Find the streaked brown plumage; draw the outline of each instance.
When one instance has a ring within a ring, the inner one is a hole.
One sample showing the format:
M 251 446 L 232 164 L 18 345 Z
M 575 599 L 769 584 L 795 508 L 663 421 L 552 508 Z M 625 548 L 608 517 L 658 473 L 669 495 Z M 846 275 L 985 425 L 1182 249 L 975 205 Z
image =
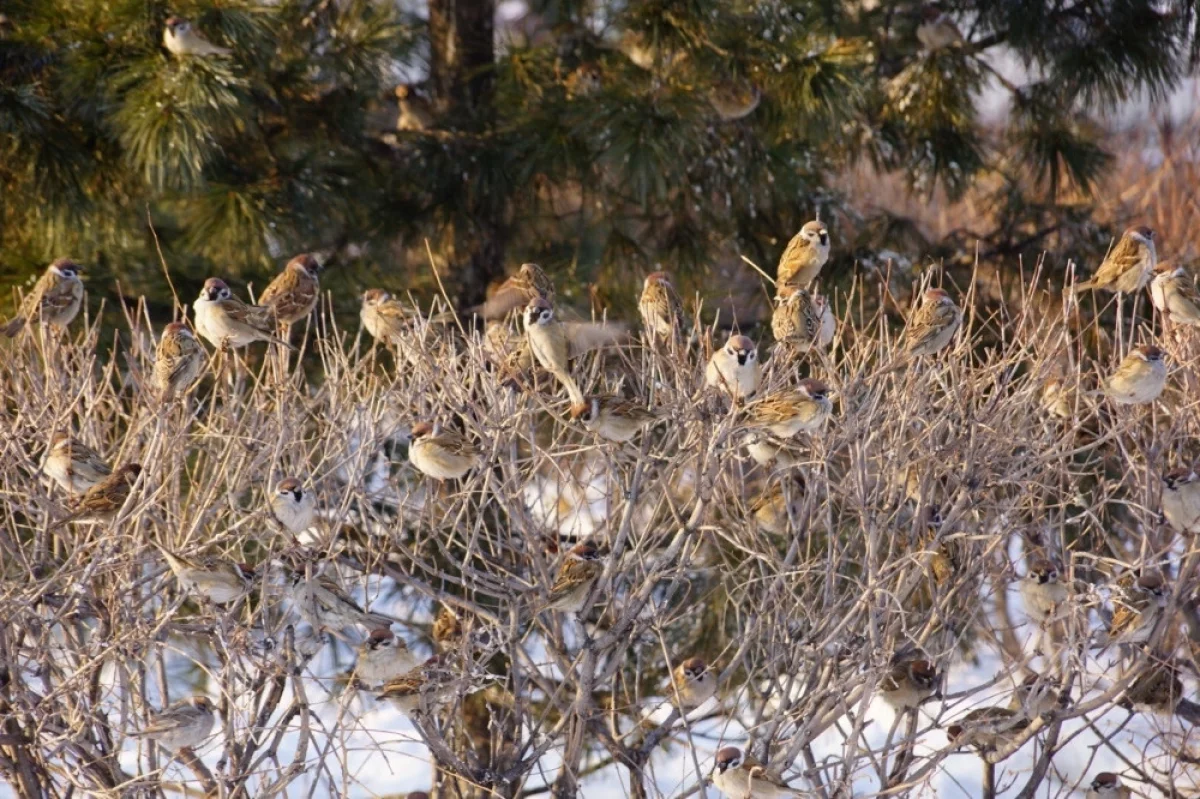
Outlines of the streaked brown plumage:
M 793 285 L 781 286 L 775 300 L 775 306 L 771 321 L 772 332 L 776 340 L 792 346 L 802 353 L 816 347 L 825 347 L 832 341 L 835 330 L 835 320 L 825 297 L 811 295 L 807 290 Z
M 412 438 L 409 448 L 409 460 L 418 470 L 431 477 L 442 480 L 461 478 L 478 465 L 482 455 L 478 448 L 464 436 L 452 430 L 443 430 L 423 421 L 412 428 Z
M 962 312 L 945 290 L 937 288 L 926 290 L 922 303 L 913 314 L 906 328 L 904 335 L 906 351 L 913 357 L 931 355 L 941 350 L 950 343 L 961 324 Z
M 880 694 L 887 703 L 897 710 L 914 710 L 937 693 L 940 677 L 934 664 L 918 655 L 894 658 L 891 670 L 879 685 Z
M 1091 280 L 1077 285 L 1076 291 L 1103 289 L 1114 292 L 1129 293 L 1141 290 L 1149 281 L 1157 263 L 1155 234 L 1149 227 L 1137 226 L 1126 230 L 1101 264 Z
M 1168 373 L 1164 351 L 1155 345 L 1143 345 L 1134 349 L 1123 359 L 1114 372 L 1103 381 L 1103 391 L 1113 401 L 1119 404 L 1132 405 L 1151 403 L 1160 396 L 1165 387 Z
M 106 522 L 114 519 L 129 497 L 134 484 L 143 470 L 139 463 L 129 463 L 119 468 L 102 481 L 89 489 L 71 505 L 71 513 L 59 522 L 56 526 L 72 521 L 87 521 Z
M 603 572 L 604 566 L 597 548 L 590 543 L 584 542 L 572 547 L 559 569 L 549 593 L 547 608 L 568 613 L 581 613 L 595 581 Z
M 310 254 L 300 254 L 291 259 L 280 274 L 271 282 L 258 298 L 259 305 L 269 310 L 282 325 L 290 325 L 300 321 L 307 317 L 315 307 L 320 293 L 318 276 L 321 268 L 316 259 Z
M 793 285 L 797 287 L 806 288 L 816 279 L 829 257 L 830 239 L 827 229 L 823 223 L 815 220 L 805 223 L 801 229 L 789 242 L 783 253 L 777 266 L 776 287 Z
M 956 723 L 947 727 L 947 733 L 951 742 L 957 745 L 971 744 L 981 749 L 988 750 L 999 749 L 1011 743 L 1029 726 L 1030 722 L 1021 712 L 1005 707 L 986 707 L 973 710 Z
M 511 276 L 500 285 L 482 305 L 469 310 L 467 314 L 475 314 L 487 321 L 505 319 L 511 312 L 524 310 L 534 299 L 542 298 L 553 304 L 555 297 L 554 283 L 536 263 L 525 263 Z
M 6 337 L 15 337 L 28 323 L 37 322 L 63 328 L 70 324 L 81 308 L 84 295 L 83 285 L 79 277 L 82 268 L 70 259 L 60 258 L 51 263 L 29 293 L 23 299 L 17 314 L 6 323 L 2 329 Z
M 151 717 L 149 723 L 140 731 L 133 733 L 133 737 L 146 738 L 152 740 L 165 749 L 174 752 L 195 747 L 210 736 L 215 720 L 215 710 L 211 701 L 206 696 L 195 696 L 177 702 Z
M 644 428 L 658 420 L 658 415 L 653 411 L 649 410 L 641 403 L 614 396 L 594 397 L 585 398 L 585 402 L 573 405 L 571 409 L 571 418 L 580 421 L 587 430 L 600 437 L 613 442 L 622 443 L 629 441 Z
M 85 492 L 110 476 L 113 470 L 97 452 L 70 435 L 60 431 L 53 436 L 51 446 L 43 465 L 43 471 L 68 492 L 76 494 Z
M 198 333 L 216 348 L 227 347 L 240 348 L 261 340 L 294 349 L 291 345 L 274 335 L 275 317 L 271 309 L 256 305 L 249 305 L 236 298 L 227 284 L 218 278 L 209 278 L 205 283 L 199 296 L 193 304 L 195 326 Z
M 660 271 L 652 273 L 645 278 L 642 293 L 639 299 L 638 308 L 646 332 L 653 337 L 668 338 L 682 330 L 683 322 L 683 314 L 682 305 L 668 273 Z
M 153 385 L 162 401 L 168 401 L 185 392 L 195 383 L 204 369 L 206 357 L 203 348 L 189 329 L 182 322 L 172 322 L 166 326 L 158 344 L 153 373 Z
M 802 432 L 818 432 L 831 415 L 832 404 L 829 398 L 829 388 L 822 382 L 814 378 L 806 378 L 798 383 L 796 389 L 783 389 L 747 404 L 745 411 L 748 423 L 752 426 L 765 428 L 773 435 L 784 439 L 793 437 Z
M 205 555 L 186 557 L 170 550 L 157 542 L 153 542 L 167 562 L 181 588 L 191 594 L 205 598 L 216 604 L 225 604 L 235 601 L 245 595 L 249 590 L 253 572 L 250 568 L 213 555 Z

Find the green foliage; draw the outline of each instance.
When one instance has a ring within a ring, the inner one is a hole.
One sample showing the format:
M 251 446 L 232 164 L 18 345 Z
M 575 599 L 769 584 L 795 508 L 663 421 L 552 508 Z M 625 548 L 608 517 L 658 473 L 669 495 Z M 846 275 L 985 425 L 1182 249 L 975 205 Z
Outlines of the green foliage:
M 917 3 L 843 4 L 813 0 L 774 2 L 536 0 L 528 37 L 503 34 L 481 107 L 458 107 L 452 97 L 434 97 L 434 130 L 394 132 L 394 85 L 429 73 L 432 31 L 423 19 L 400 12 L 390 0 L 252 2 L 248 0 L 13 0 L 0 35 L 0 245 L 7 256 L 0 275 L 23 278 L 60 253 L 112 264 L 127 294 L 145 293 L 158 308 L 168 300 L 148 219 L 154 222 L 167 262 L 190 286 L 211 273 L 262 284 L 287 256 L 312 249 L 331 256 L 330 285 L 346 282 L 346 311 L 367 278 L 401 289 L 429 287 L 424 241 L 434 244 L 453 285 L 459 266 L 490 241 L 498 269 L 530 258 L 579 279 L 629 280 L 656 266 L 703 274 L 718 252 L 740 251 L 768 265 L 806 218 L 833 216 L 846 202 L 829 188 L 836 174 L 866 158 L 880 170 L 900 172 L 922 193 L 942 187 L 954 198 L 976 185 L 980 175 L 999 175 L 1000 231 L 1021 217 L 1077 218 L 1080 192 L 1090 190 L 1109 161 L 1083 108 L 1171 90 L 1190 67 L 1192 6 L 1168 13 L 1136 0 L 956 2 L 948 8 L 968 41 L 929 53 L 916 39 L 921 9 Z M 160 44 L 167 14 L 186 15 L 208 39 L 233 51 L 232 57 L 172 57 Z M 989 136 L 975 113 L 982 92 L 1011 94 L 1013 115 L 1004 136 Z M 714 90 L 760 92 L 762 102 L 742 119 L 723 121 L 714 109 Z M 1020 88 L 996 80 L 992 66 L 1001 50 L 1023 62 L 1039 82 Z M 573 72 L 593 64 L 601 81 L 594 94 L 570 88 Z

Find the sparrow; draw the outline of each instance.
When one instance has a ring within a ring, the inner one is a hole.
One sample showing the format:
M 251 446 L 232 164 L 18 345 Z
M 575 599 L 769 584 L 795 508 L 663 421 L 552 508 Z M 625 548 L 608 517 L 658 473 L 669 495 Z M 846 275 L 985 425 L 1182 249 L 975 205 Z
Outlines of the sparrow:
M 743 398 L 753 395 L 759 388 L 761 381 L 761 366 L 758 360 L 757 346 L 747 336 L 731 334 L 725 345 L 713 353 L 706 367 L 705 378 L 707 387 L 719 389 L 737 399 Z
M 760 466 L 769 467 L 773 466 L 782 469 L 789 469 L 802 463 L 810 456 L 793 439 L 782 439 L 772 436 L 764 430 L 758 430 L 747 434 L 743 440 L 749 454 Z
M 1177 675 L 1173 666 L 1167 663 L 1150 663 L 1137 676 L 1126 690 L 1123 701 L 1127 706 L 1151 712 L 1173 713 L 1183 697 L 1183 685 Z
M 186 19 L 176 16 L 167 17 L 163 33 L 163 45 L 173 56 L 230 56 L 232 51 L 226 48 L 215 46 L 194 29 L 191 23 Z
M 269 501 L 272 514 L 291 534 L 299 534 L 312 526 L 315 515 L 315 498 L 312 492 L 306 491 L 298 478 L 286 478 L 279 481 Z
M 431 129 L 435 122 L 431 103 L 425 98 L 416 93 L 409 84 L 401 84 L 395 87 L 394 93 L 397 99 L 399 111 L 396 128 L 401 131 L 425 131 Z
M 365 641 L 358 648 L 354 674 L 364 683 L 371 686 L 379 686 L 408 673 L 418 665 L 416 658 L 403 640 L 394 634 L 391 629 L 382 627 L 372 631 Z
M 721 121 L 730 122 L 742 119 L 753 113 L 761 103 L 762 95 L 760 88 L 749 81 L 741 80 L 728 79 L 715 81 L 707 91 L 707 99 Z
M 409 306 L 393 297 L 383 289 L 373 288 L 363 292 L 360 318 L 364 329 L 379 343 L 396 347 L 404 357 L 405 361 L 411 365 L 415 363 L 418 353 L 414 344 L 412 323 L 415 313 Z
M 1130 293 L 1138 291 L 1146 286 L 1157 264 L 1155 234 L 1149 227 L 1139 226 L 1127 229 L 1105 258 L 1091 280 L 1077 285 L 1076 291 L 1103 289 L 1113 292 Z
M 638 434 L 642 429 L 658 420 L 658 415 L 653 411 L 647 409 L 640 403 L 614 396 L 593 396 L 580 403 L 573 405 L 570 414 L 572 419 L 580 421 L 588 431 L 606 440 L 619 443 L 628 442 Z
M 1154 307 L 1171 323 L 1177 325 L 1200 325 L 1200 294 L 1197 290 L 1194 282 L 1183 267 L 1176 268 L 1167 263 L 1162 263 L 1156 269 L 1156 275 L 1150 285 L 1150 292 Z
M 533 263 L 525 263 L 496 289 L 483 304 L 469 310 L 468 314 L 478 315 L 486 321 L 502 320 L 508 317 L 512 312 L 525 309 L 536 299 L 543 299 L 552 304 L 555 298 L 555 289 L 552 281 L 538 265 Z
M 750 506 L 750 510 L 759 528 L 766 533 L 778 536 L 786 536 L 790 530 L 793 518 L 799 518 L 803 502 L 802 488 L 798 483 L 788 493 L 781 482 L 774 482 L 756 496 Z
M 1106 643 L 1127 644 L 1143 643 L 1148 641 L 1165 607 L 1170 590 L 1162 574 L 1150 569 L 1139 575 L 1136 579 L 1131 581 L 1132 574 L 1124 575 L 1113 595 L 1113 612 L 1106 638 Z
M 221 605 L 236 601 L 249 591 L 254 572 L 248 566 L 233 563 L 215 556 L 204 556 L 188 558 L 173 552 L 157 542 L 153 542 L 162 554 L 182 589 L 191 594 L 205 598 L 216 604 Z
M 365 611 L 329 576 L 315 575 L 308 579 L 302 571 L 291 574 L 291 598 L 302 618 L 316 629 L 326 631 L 339 631 L 347 627 L 358 625 L 368 629 L 389 628 L 394 620 L 384 615 Z
M 1181 533 L 1200 533 L 1200 478 L 1193 469 L 1177 468 L 1164 473 L 1161 478 L 1161 507 L 1163 515 L 1172 528 Z
M 705 660 L 699 657 L 692 657 L 680 663 L 671 671 L 671 679 L 674 703 L 684 712 L 701 706 L 716 695 L 717 683 L 717 676 L 709 667 Z
M 893 665 L 887 676 L 880 683 L 880 696 L 896 711 L 915 710 L 928 699 L 937 695 L 940 678 L 936 667 L 926 659 L 907 657 L 893 658 Z
M 600 92 L 603 87 L 603 74 L 599 66 L 593 62 L 587 62 L 574 69 L 564 83 L 567 99 L 574 99 L 592 96 Z
M 113 470 L 99 454 L 81 442 L 64 432 L 58 432 L 53 436 L 51 445 L 43 465 L 43 472 L 69 493 L 77 494 L 85 492 L 110 476 Z
M 78 313 L 82 305 L 84 290 L 80 277 L 81 267 L 70 259 L 60 258 L 51 263 L 22 301 L 17 314 L 4 325 L 3 332 L 6 337 L 13 338 L 30 322 L 46 324 L 62 328 L 68 326 Z
M 815 347 L 826 348 L 832 340 L 835 332 L 835 319 L 825 297 L 811 294 L 805 289 L 789 284 L 780 287 L 775 299 L 775 306 L 771 321 L 772 331 L 776 341 L 788 343 L 802 353 Z
M 638 304 L 638 309 L 642 319 L 644 328 L 651 337 L 668 339 L 683 328 L 683 314 L 682 305 L 668 273 L 657 270 L 645 278 L 642 292 Z
M 306 318 L 316 306 L 320 293 L 318 276 L 322 267 L 311 254 L 300 254 L 291 259 L 280 274 L 276 276 L 258 298 L 259 306 L 269 310 L 281 325 L 291 325 Z
M 778 263 L 776 283 L 777 287 L 792 285 L 805 289 L 814 281 L 829 258 L 830 240 L 827 229 L 822 222 L 814 220 L 804 224 L 800 231 L 790 240 Z
M 1060 691 L 1058 685 L 1043 675 L 1030 674 L 1016 687 L 1010 700 L 1009 708 L 1020 712 L 1027 718 L 1031 719 L 1046 715 L 1064 708 L 1069 704 L 1070 698 L 1068 694 Z
M 1047 413 L 1061 419 L 1072 420 L 1075 416 L 1076 391 L 1064 378 L 1052 377 L 1043 383 L 1040 395 L 1041 408 Z
M 55 525 L 59 526 L 74 521 L 108 522 L 114 519 L 129 497 L 133 487 L 142 471 L 142 467 L 136 463 L 129 463 L 119 468 L 103 480 L 90 488 L 72 504 L 70 513 Z
M 431 627 L 431 635 L 439 651 L 444 652 L 457 649 L 462 639 L 464 630 L 462 621 L 457 612 L 449 605 L 443 604 Z
M 916 34 L 918 40 L 924 49 L 930 52 L 948 48 L 963 41 L 962 34 L 950 15 L 943 10 L 939 2 L 930 2 L 921 8 L 921 21 L 917 27 Z
M 422 698 L 433 710 L 452 701 L 455 693 L 455 684 L 460 678 L 441 656 L 435 655 L 404 674 L 386 683 L 376 698 L 381 701 L 389 701 L 392 705 L 405 714 L 411 714 L 421 709 Z
M 208 278 L 193 306 L 195 313 L 195 325 L 197 332 L 215 347 L 220 348 L 224 346 L 243 347 L 258 341 L 269 342 L 292 349 L 291 345 L 272 334 L 274 318 L 272 310 L 256 305 L 247 305 L 233 295 L 226 283 L 218 278 Z
M 769 770 L 750 755 L 743 756 L 742 752 L 734 747 L 724 747 L 716 753 L 715 769 L 712 778 L 713 784 L 730 799 L 789 799 L 802 796 L 803 792 L 790 788 L 780 777 Z
M 571 548 L 559 569 L 549 593 L 547 609 L 576 614 L 582 613 L 593 586 L 604 570 L 604 566 L 599 552 L 595 546 L 583 541 Z
M 926 291 L 922 303 L 909 320 L 905 333 L 906 350 L 910 356 L 916 357 L 931 355 L 941 350 L 950 343 L 962 323 L 962 312 L 944 289 L 933 288 Z
M 1041 623 L 1051 618 L 1058 607 L 1068 600 L 1068 589 L 1060 580 L 1059 566 L 1047 558 L 1036 557 L 1030 562 L 1027 574 L 1021 579 L 1019 587 L 1026 611 L 1032 620 Z
M 152 715 L 148 724 L 140 731 L 133 733 L 133 737 L 150 739 L 165 749 L 174 752 L 184 749 L 194 748 L 210 736 L 215 722 L 215 710 L 210 699 L 204 696 L 194 696 L 174 703 L 159 713 Z
M 443 430 L 426 422 L 413 426 L 408 453 L 409 460 L 417 469 L 428 476 L 441 480 L 461 478 L 482 462 L 482 452 L 464 436 L 451 430 Z
M 1086 794 L 1086 799 L 1132 799 L 1133 791 L 1122 784 L 1118 776 L 1110 772 L 1100 772 L 1093 780 Z
M 956 723 L 947 728 L 948 737 L 951 743 L 957 745 L 972 744 L 983 750 L 992 750 L 999 749 L 1013 742 L 1030 723 L 1030 719 L 1026 718 L 1021 712 L 1005 707 L 986 707 L 971 711 Z
M 533 300 L 526 308 L 525 321 L 526 335 L 531 354 L 538 363 L 562 383 L 575 404 L 583 403 L 584 399 L 581 391 L 569 372 L 569 361 L 571 357 L 571 344 L 566 328 L 555 317 L 553 308 L 547 300 L 539 297 Z
M 164 402 L 184 393 L 195 383 L 203 371 L 206 357 L 203 348 L 187 326 L 180 322 L 172 322 L 165 327 L 157 347 L 152 379 L 153 385 L 159 396 Z
M 829 398 L 829 388 L 816 378 L 805 378 L 799 382 L 795 390 L 784 389 L 773 393 L 747 405 L 745 411 L 750 426 L 763 427 L 773 435 L 785 439 L 794 437 L 801 432 L 813 433 L 822 429 L 832 412 L 832 404 Z
M 1103 392 L 1114 402 L 1125 405 L 1134 405 L 1151 403 L 1160 396 L 1165 386 L 1167 377 L 1167 368 L 1164 351 L 1153 345 L 1144 345 L 1136 348 L 1127 355 L 1112 374 L 1103 381 Z

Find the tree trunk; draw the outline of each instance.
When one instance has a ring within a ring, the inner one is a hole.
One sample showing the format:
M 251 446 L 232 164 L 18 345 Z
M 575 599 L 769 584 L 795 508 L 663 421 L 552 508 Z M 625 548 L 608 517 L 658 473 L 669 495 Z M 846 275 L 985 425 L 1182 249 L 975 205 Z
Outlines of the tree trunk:
M 494 34 L 495 0 L 429 0 L 429 29 L 431 53 L 431 82 L 435 105 L 445 128 L 473 134 L 486 134 L 494 125 L 495 65 Z M 451 273 L 455 284 L 456 300 L 461 308 L 482 302 L 489 283 L 503 275 L 506 238 L 502 204 L 495 198 L 472 198 L 463 217 L 454 223 Z

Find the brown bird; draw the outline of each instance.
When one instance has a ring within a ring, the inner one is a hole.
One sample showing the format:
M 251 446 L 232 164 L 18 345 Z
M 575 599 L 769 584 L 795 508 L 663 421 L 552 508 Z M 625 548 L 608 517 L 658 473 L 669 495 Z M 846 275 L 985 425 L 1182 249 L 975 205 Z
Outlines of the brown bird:
M 568 99 L 573 99 L 592 96 L 600 92 L 603 87 L 603 74 L 598 64 L 591 62 L 587 62 L 574 69 L 563 84 L 565 88 Z
M 402 639 L 398 637 L 388 628 L 379 628 L 372 631 L 364 642 L 358 648 L 354 674 L 367 685 L 378 686 L 407 674 L 418 665 L 415 657 Z
M 754 498 L 749 509 L 760 530 L 772 535 L 783 536 L 789 532 L 792 518 L 800 518 L 803 502 L 803 490 L 798 480 L 794 482 L 788 492 L 782 482 L 777 481 L 772 483 Z
M 226 283 L 218 278 L 209 278 L 205 283 L 199 296 L 193 303 L 196 331 L 216 348 L 226 347 L 239 348 L 258 341 L 266 341 L 294 350 L 290 344 L 275 336 L 272 331 L 275 317 L 271 310 L 258 305 L 248 305 L 235 297 Z
M 422 473 L 439 480 L 460 479 L 481 462 L 482 452 L 464 436 L 452 430 L 446 430 L 422 421 L 413 427 L 411 433 L 412 438 L 409 448 L 409 461 Z
M 442 656 L 436 655 L 401 676 L 386 683 L 377 699 L 390 702 L 393 706 L 406 714 L 411 714 L 422 709 L 422 702 L 434 709 L 453 700 L 456 690 L 456 684 L 461 683 L 464 675 L 458 674 Z
M 598 550 L 594 545 L 584 542 L 575 545 L 568 553 L 557 574 L 550 591 L 547 609 L 577 614 L 582 613 L 593 586 L 604 570 L 604 565 Z
M 1156 275 L 1151 284 L 1150 289 L 1153 305 L 1170 323 L 1177 325 L 1200 325 L 1200 295 L 1191 276 L 1181 267 L 1176 268 L 1166 262 L 1156 267 Z
M 963 41 L 961 32 L 949 14 L 943 10 L 940 3 L 932 2 L 925 5 L 921 10 L 921 21 L 916 30 L 916 37 L 924 49 L 931 52 L 947 48 Z
M 1028 573 L 1020 580 L 1020 592 L 1024 601 L 1026 613 L 1035 621 L 1039 623 L 1050 619 L 1069 598 L 1068 590 L 1060 579 L 1061 571 L 1058 565 L 1053 561 L 1043 557 L 1036 557 L 1030 562 Z
M 300 254 L 291 259 L 280 274 L 271 282 L 258 298 L 259 305 L 269 310 L 281 325 L 291 325 L 306 318 L 313 310 L 319 298 L 319 273 L 322 267 L 311 254 Z
M 1176 673 L 1173 664 L 1162 662 L 1148 663 L 1127 688 L 1123 698 L 1124 703 L 1137 709 L 1151 712 L 1174 713 L 1183 697 L 1183 685 Z
M 1170 590 L 1162 574 L 1156 570 L 1147 570 L 1132 580 L 1133 574 L 1129 573 L 1119 580 L 1112 597 L 1113 611 L 1104 642 L 1110 644 L 1130 644 L 1143 643 L 1149 640 L 1163 612 Z
M 682 330 L 683 322 L 682 304 L 668 273 L 660 271 L 652 273 L 645 278 L 643 289 L 638 305 L 644 328 L 652 338 L 669 338 Z
M 1163 474 L 1161 480 L 1161 507 L 1163 515 L 1172 528 L 1181 533 L 1200 533 L 1200 478 L 1194 470 L 1189 468 L 1176 468 Z
M 157 542 L 152 542 L 159 550 L 169 566 L 181 588 L 191 594 L 205 598 L 216 604 L 227 604 L 241 598 L 249 591 L 254 572 L 247 566 L 210 555 L 187 557 L 173 552 Z
M 15 337 L 28 323 L 33 322 L 64 328 L 73 320 L 80 310 L 84 295 L 84 288 L 79 276 L 82 268 L 70 259 L 60 258 L 51 263 L 21 303 L 17 314 L 4 325 L 3 334 L 10 338 Z
M 970 744 L 984 750 L 997 750 L 1012 743 L 1029 725 L 1031 721 L 1020 712 L 1006 707 L 986 707 L 971 711 L 958 722 L 948 727 L 947 732 L 950 741 L 956 745 Z
M 772 332 L 777 342 L 787 343 L 803 353 L 815 347 L 824 348 L 832 341 L 835 331 L 835 319 L 826 299 L 820 295 L 814 296 L 806 290 L 793 285 L 784 285 L 779 288 L 771 321 Z
M 658 414 L 645 408 L 644 404 L 614 396 L 593 396 L 580 403 L 573 405 L 571 409 L 571 418 L 580 421 L 588 431 L 606 440 L 618 443 L 630 441 L 640 431 L 658 420 Z
M 89 489 L 71 505 L 71 512 L 63 519 L 58 522 L 55 527 L 74 521 L 108 522 L 114 519 L 129 497 L 136 482 L 142 471 L 141 464 L 129 463 L 119 468 L 102 481 Z
M 1115 371 L 1103 380 L 1103 391 L 1114 403 L 1126 405 L 1146 404 L 1154 402 L 1161 394 L 1165 387 L 1168 373 L 1164 351 L 1155 345 L 1143 345 L 1134 349 L 1124 358 Z
M 111 475 L 112 469 L 96 451 L 64 432 L 58 432 L 53 436 L 51 446 L 43 465 L 43 471 L 69 493 L 77 494 L 85 492 Z
M 403 360 L 410 365 L 415 365 L 420 357 L 420 351 L 416 344 L 413 325 L 416 315 L 415 311 L 405 303 L 392 297 L 386 290 L 372 287 L 363 293 L 360 317 L 364 329 L 379 343 L 394 346 Z
M 189 329 L 182 322 L 172 322 L 166 326 L 158 344 L 153 373 L 153 385 L 160 398 L 166 402 L 186 392 L 200 376 L 204 368 L 206 357 L 203 348 Z
M 813 433 L 821 430 L 832 413 L 832 404 L 829 398 L 829 388 L 818 379 L 806 378 L 798 383 L 796 390 L 782 389 L 746 405 L 747 420 L 751 426 L 764 428 L 773 435 L 785 439 L 794 437 L 801 432 Z
M 401 131 L 425 131 L 431 129 L 435 122 L 432 105 L 427 98 L 420 96 L 409 84 L 400 84 L 393 90 L 400 108 L 396 128 Z
M 724 747 L 716 753 L 715 770 L 712 776 L 713 784 L 729 799 L 796 799 L 806 794 L 788 786 L 780 776 L 749 754 L 744 754 L 736 747 Z
M 155 741 L 158 745 L 171 752 L 195 747 L 210 736 L 215 720 L 215 710 L 210 699 L 204 696 L 194 696 L 172 704 L 161 712 L 153 715 L 145 728 L 133 734 L 134 737 L 145 738 Z
M 537 264 L 525 263 L 511 276 L 500 285 L 482 305 L 469 309 L 467 313 L 477 315 L 487 321 L 504 319 L 514 312 L 524 310 L 534 299 L 542 298 L 553 305 L 555 294 L 553 282 Z
M 433 623 L 431 630 L 431 636 L 440 651 L 444 652 L 457 649 L 462 640 L 464 632 L 464 626 L 458 613 L 448 604 L 443 604 Z
M 1113 292 L 1130 293 L 1141 290 L 1149 282 L 1157 264 L 1155 233 L 1148 227 L 1138 226 L 1127 229 L 1103 261 L 1091 280 L 1077 285 L 1076 291 L 1103 289 Z
M 817 277 L 828 260 L 830 252 L 830 238 L 826 226 L 819 221 L 814 220 L 806 223 L 790 241 L 781 257 L 777 267 L 776 286 L 794 285 L 803 288 L 808 287 Z
M 892 707 L 897 710 L 914 710 L 937 693 L 940 680 L 940 676 L 935 666 L 927 660 L 917 657 L 900 656 L 893 658 L 893 664 L 889 673 L 880 683 L 880 695 Z
M 931 355 L 941 350 L 950 343 L 962 323 L 962 312 L 944 289 L 932 288 L 925 292 L 922 304 L 913 314 L 904 332 L 906 349 L 910 356 L 917 357 Z
M 716 80 L 706 92 L 709 103 L 722 121 L 729 122 L 740 120 L 752 114 L 761 103 L 762 93 L 759 87 L 748 81 L 737 79 Z
M 717 685 L 717 676 L 703 658 L 692 657 L 678 664 L 671 673 L 673 700 L 683 711 L 691 710 L 701 706 L 716 695 Z
M 1035 673 L 1029 675 L 1015 688 L 1009 704 L 1010 709 L 1021 711 L 1029 720 L 1067 707 L 1070 701 L 1069 693 L 1060 692 L 1058 684 L 1046 677 Z

